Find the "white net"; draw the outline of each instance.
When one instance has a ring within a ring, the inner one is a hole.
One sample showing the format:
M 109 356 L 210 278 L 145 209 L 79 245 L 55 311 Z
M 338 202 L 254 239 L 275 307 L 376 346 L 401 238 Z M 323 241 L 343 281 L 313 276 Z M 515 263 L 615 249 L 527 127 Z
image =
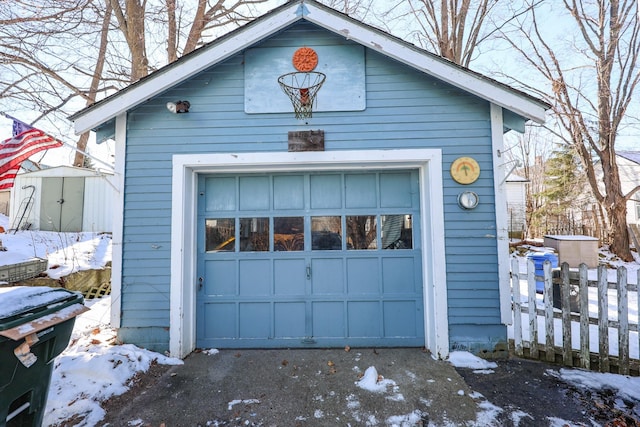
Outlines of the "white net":
M 301 119 L 312 117 L 314 103 L 318 92 L 326 78 L 325 74 L 318 72 L 293 72 L 282 75 L 278 78 L 278 82 L 285 93 L 291 100 L 294 110 L 296 118 Z

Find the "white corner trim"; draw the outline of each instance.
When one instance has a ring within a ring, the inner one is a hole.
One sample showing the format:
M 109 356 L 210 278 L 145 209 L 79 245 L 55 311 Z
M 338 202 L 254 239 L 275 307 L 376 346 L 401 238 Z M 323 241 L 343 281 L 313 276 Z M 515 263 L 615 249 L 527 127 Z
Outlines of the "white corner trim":
M 122 254 L 124 202 L 124 186 L 126 145 L 127 131 L 127 116 L 124 112 L 116 117 L 115 130 L 115 158 L 114 173 L 112 180 L 115 190 L 115 198 L 113 207 L 112 228 L 112 259 L 111 282 L 111 303 L 110 320 L 112 328 L 119 328 L 121 325 L 122 285 L 122 267 L 123 263 Z
M 423 269 L 423 286 L 425 334 L 425 346 L 436 357 L 444 360 L 449 356 L 448 296 L 446 270 L 444 266 L 445 251 L 444 220 L 444 203 L 442 173 L 442 156 L 439 149 L 431 160 L 420 169 L 420 186 Z M 431 318 L 428 313 L 434 313 Z M 427 290 L 430 285 L 431 289 Z
M 417 168 L 420 174 L 423 263 L 423 295 L 428 305 L 424 306 L 425 329 L 425 345 L 435 355 L 442 358 L 449 354 L 446 271 L 442 258 L 445 254 L 443 198 L 442 193 L 442 159 L 440 149 L 408 149 L 404 150 L 377 150 L 363 151 L 236 153 L 212 154 L 182 154 L 173 156 L 172 187 L 171 273 L 170 296 L 170 355 L 183 358 L 195 349 L 196 324 L 197 248 L 196 223 L 198 174 L 209 173 L 255 173 L 289 171 L 363 170 L 368 169 Z
M 511 324 L 512 320 L 510 278 L 510 265 L 509 248 L 507 203 L 506 198 L 506 187 L 504 183 L 504 178 L 506 175 L 506 159 L 500 153 L 504 153 L 502 108 L 494 104 L 490 104 L 490 111 L 492 141 L 494 190 L 495 196 L 496 228 L 498 265 L 498 272 L 500 303 L 501 322 L 504 324 Z

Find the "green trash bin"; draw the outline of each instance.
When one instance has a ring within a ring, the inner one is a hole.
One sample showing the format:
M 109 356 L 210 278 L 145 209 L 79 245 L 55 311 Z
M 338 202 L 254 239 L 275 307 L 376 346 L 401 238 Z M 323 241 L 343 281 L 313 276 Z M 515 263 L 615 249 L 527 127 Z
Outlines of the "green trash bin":
M 0 289 L 0 427 L 18 427 L 29 426 L 38 427 L 42 424 L 53 367 L 53 361 L 68 345 L 75 321 L 76 316 L 88 310 L 83 304 L 83 298 L 81 294 L 59 288 L 37 287 L 10 287 Z

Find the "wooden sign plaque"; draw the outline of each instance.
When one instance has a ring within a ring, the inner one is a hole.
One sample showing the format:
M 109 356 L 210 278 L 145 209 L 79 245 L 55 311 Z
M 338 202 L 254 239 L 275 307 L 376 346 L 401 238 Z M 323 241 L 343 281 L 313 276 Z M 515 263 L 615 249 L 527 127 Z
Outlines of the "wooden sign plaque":
M 313 130 L 309 131 L 292 131 L 288 132 L 288 151 L 291 152 L 314 151 L 324 151 L 324 130 Z

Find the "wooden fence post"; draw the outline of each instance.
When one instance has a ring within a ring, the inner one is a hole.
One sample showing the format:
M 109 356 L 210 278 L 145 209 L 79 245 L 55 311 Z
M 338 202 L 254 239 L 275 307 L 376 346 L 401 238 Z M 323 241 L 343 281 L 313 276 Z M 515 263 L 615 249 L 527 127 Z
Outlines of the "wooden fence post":
M 543 294 L 545 317 L 545 350 L 546 360 L 550 362 L 555 362 L 555 346 L 554 327 L 553 304 L 552 273 L 551 263 L 547 260 L 543 261 L 544 283 L 544 294 Z
M 609 350 L 608 309 L 608 291 L 607 270 L 604 265 L 599 265 L 598 268 L 598 324 L 599 346 L 599 368 L 600 372 L 609 372 L 610 370 Z
M 588 274 L 588 266 L 584 263 L 579 264 L 579 288 L 580 310 L 580 367 L 587 369 L 590 369 L 590 333 L 589 310 L 589 297 Z
M 571 308 L 570 299 L 571 289 L 569 264 L 565 262 L 561 266 L 561 277 L 562 283 L 559 285 L 560 289 L 561 302 L 562 324 L 563 348 L 562 352 L 563 362 L 565 366 L 573 366 L 571 334 Z
M 528 301 L 528 309 L 530 332 L 530 357 L 537 359 L 539 358 L 539 349 L 537 311 L 536 298 L 535 267 L 534 263 L 532 259 L 528 259 L 527 264 Z
M 625 267 L 618 267 L 617 272 L 617 290 L 618 312 L 618 320 L 619 324 L 618 329 L 618 345 L 619 367 L 619 373 L 625 375 L 629 375 L 629 333 L 628 310 L 627 274 L 627 271 Z
M 523 357 L 522 329 L 522 319 L 520 287 L 519 268 L 518 260 L 514 258 L 511 261 L 511 278 L 512 288 L 514 319 L 513 327 L 514 333 L 515 354 L 520 357 Z

